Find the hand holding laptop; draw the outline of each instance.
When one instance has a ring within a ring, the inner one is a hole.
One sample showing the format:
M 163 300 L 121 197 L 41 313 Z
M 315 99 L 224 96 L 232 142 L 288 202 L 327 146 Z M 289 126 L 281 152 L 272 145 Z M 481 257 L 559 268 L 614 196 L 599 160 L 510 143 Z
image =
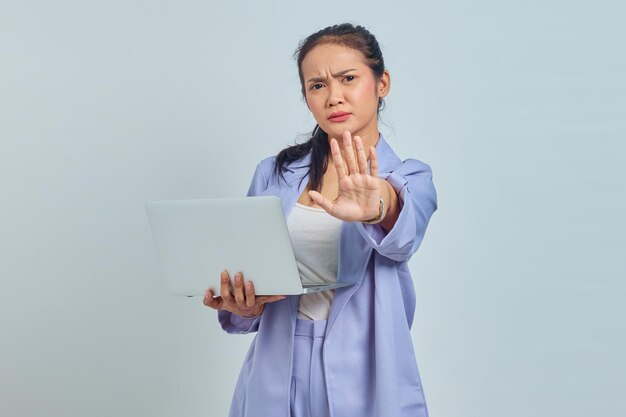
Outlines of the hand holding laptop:
M 214 297 L 213 289 L 209 288 L 206 292 L 203 300 L 203 304 L 217 310 L 226 310 L 243 317 L 249 318 L 257 316 L 262 313 L 265 304 L 272 302 L 279 301 L 287 297 L 283 295 L 263 296 L 255 296 L 254 287 L 252 282 L 244 282 L 243 274 L 239 272 L 235 273 L 234 286 L 234 294 L 230 288 L 230 278 L 227 271 L 222 271 L 220 279 L 220 296 Z

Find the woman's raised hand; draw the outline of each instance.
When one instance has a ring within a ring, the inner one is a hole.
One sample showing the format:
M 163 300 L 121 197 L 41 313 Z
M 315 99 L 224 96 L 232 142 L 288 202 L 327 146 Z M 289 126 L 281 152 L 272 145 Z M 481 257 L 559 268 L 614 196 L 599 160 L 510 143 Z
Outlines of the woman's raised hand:
M 234 288 L 234 295 L 231 291 L 230 286 L 230 278 L 227 271 L 221 272 L 220 295 L 214 298 L 213 290 L 209 289 L 205 292 L 203 304 L 217 310 L 226 310 L 243 317 L 248 318 L 258 316 L 263 310 L 266 303 L 278 301 L 287 297 L 280 295 L 272 296 L 256 296 L 252 282 L 244 282 L 243 274 L 239 272 L 235 273 Z
M 307 192 L 313 201 L 331 215 L 345 221 L 361 221 L 374 218 L 379 214 L 379 204 L 381 196 L 381 183 L 378 177 L 378 166 L 375 148 L 370 146 L 370 165 L 368 170 L 367 158 L 361 138 L 357 136 L 352 137 L 351 133 L 347 131 L 343 133 L 343 152 L 340 148 L 336 139 L 331 139 L 330 144 L 332 159 L 338 178 L 338 196 L 333 202 L 327 199 L 320 193 L 314 190 Z

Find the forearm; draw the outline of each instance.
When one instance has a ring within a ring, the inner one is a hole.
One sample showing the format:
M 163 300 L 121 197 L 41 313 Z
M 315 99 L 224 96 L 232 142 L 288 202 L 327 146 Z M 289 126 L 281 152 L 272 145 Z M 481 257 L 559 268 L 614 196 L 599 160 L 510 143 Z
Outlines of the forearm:
M 357 224 L 357 229 L 378 253 L 391 259 L 398 261 L 408 260 L 420 245 L 433 212 L 437 209 L 437 195 L 433 184 L 431 171 L 429 166 L 417 160 L 406 160 L 398 169 L 386 175 L 381 176 L 390 184 L 397 194 L 396 210 L 398 214 L 386 220 L 391 220 L 395 217 L 395 222 L 390 230 L 385 230 L 381 225 Z

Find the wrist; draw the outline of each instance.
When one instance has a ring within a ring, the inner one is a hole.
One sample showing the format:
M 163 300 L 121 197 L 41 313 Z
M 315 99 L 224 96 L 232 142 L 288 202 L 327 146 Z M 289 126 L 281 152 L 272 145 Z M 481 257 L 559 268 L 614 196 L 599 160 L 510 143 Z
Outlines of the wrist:
M 382 196 L 380 196 L 379 201 L 379 212 L 377 216 L 373 218 L 366 220 L 362 220 L 359 222 L 366 224 L 377 224 L 383 221 L 384 218 L 386 214 L 386 209 L 384 200 Z

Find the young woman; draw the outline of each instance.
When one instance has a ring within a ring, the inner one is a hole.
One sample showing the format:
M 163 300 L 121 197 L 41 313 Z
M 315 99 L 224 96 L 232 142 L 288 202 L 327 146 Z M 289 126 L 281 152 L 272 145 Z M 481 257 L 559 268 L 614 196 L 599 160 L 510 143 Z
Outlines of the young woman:
M 257 332 L 241 371 L 232 402 L 230 417 L 301 417 L 428 416 L 410 333 L 415 307 L 415 292 L 407 262 L 420 245 L 430 218 L 437 206 L 431 171 L 428 165 L 413 159 L 401 161 L 378 131 L 378 114 L 390 87 L 390 76 L 375 37 L 363 27 L 343 24 L 326 28 L 306 38 L 296 52 L 303 97 L 317 124 L 308 142 L 286 148 L 276 156 L 264 160 L 257 166 L 248 195 L 275 195 L 281 199 L 302 280 L 307 283 L 352 282 L 356 284 L 338 290 L 300 296 L 255 296 L 252 282 L 247 282 L 240 272 L 234 275 L 234 293 L 229 290 L 229 275 L 224 271 L 219 298 L 208 289 L 203 304 L 218 310 L 220 324 L 229 333 Z

